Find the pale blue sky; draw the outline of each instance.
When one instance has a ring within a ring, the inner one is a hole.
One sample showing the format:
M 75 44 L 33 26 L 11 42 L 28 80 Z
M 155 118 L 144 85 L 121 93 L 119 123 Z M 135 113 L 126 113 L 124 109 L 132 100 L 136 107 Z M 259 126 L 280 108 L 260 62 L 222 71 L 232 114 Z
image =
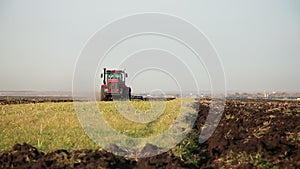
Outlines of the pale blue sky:
M 175 1 L 171 0 L 165 1 L 158 0 L 154 1 L 80 1 L 67 0 L 48 1 L 30 0 L 26 1 L 6 0 L 0 0 L 0 90 L 23 90 L 72 91 L 72 78 L 77 58 L 88 39 L 103 26 L 119 18 L 136 13 L 149 12 L 159 12 L 174 15 L 184 19 L 196 26 L 208 37 L 216 49 L 223 63 L 228 90 L 239 91 L 300 91 L 300 80 L 299 76 L 300 68 L 300 1 L 294 0 L 279 1 L 275 0 L 221 1 Z M 207 85 L 207 81 L 204 76 L 203 84 Z M 140 86 L 152 84 L 137 83 Z M 137 89 L 141 91 L 148 87 Z M 179 77 L 181 73 L 178 69 Z M 207 86 L 202 89 L 207 90 Z

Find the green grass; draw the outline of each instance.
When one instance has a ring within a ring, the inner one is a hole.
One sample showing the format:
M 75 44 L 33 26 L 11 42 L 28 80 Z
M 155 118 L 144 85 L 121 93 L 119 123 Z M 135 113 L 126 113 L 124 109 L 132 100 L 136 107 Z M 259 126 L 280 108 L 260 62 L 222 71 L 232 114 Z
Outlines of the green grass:
M 98 148 L 85 134 L 78 120 L 73 107 L 73 103 L 40 103 L 36 104 L 27 104 L 5 105 L 0 105 L 0 128 L 2 131 L 0 135 L 1 140 L 0 145 L 0 150 L 9 150 L 16 143 L 21 143 L 25 142 L 35 146 L 39 149 L 46 151 L 53 149 L 65 149 L 70 150 L 70 149 L 93 148 L 91 149 Z
M 64 149 L 68 150 L 77 149 L 100 149 L 85 133 L 78 120 L 73 103 L 60 103 L 46 102 L 48 103 L 28 104 L 0 105 L 0 130 L 2 131 L 0 134 L 0 150 L 9 150 L 15 143 L 28 143 L 43 151 L 48 151 L 56 149 Z M 146 137 L 158 134 L 168 129 L 177 117 L 180 107 L 181 99 L 175 99 L 177 100 L 168 101 L 164 110 L 157 120 L 155 120 L 149 123 L 140 123 L 129 120 L 119 114 L 113 102 L 101 102 L 97 103 L 99 108 L 108 124 L 116 130 L 131 137 Z M 149 102 L 133 101 L 132 103 L 139 114 L 151 113 L 151 103 Z
M 100 110 L 104 112 L 103 115 L 105 119 L 111 127 L 123 134 L 127 135 L 127 136 L 136 138 L 147 137 L 155 135 L 163 132 L 169 128 L 173 124 L 179 113 L 180 109 L 180 99 L 173 101 L 168 101 L 164 110 L 160 116 L 151 122 L 147 123 L 140 122 L 128 119 L 119 113 L 118 109 L 115 107 L 113 102 L 109 102 L 103 105 L 99 106 Z M 159 111 L 162 109 L 156 109 L 152 110 L 150 109 L 151 105 L 150 102 L 132 101 L 133 107 L 139 112 L 135 113 L 147 117 L 152 113 L 154 114 L 158 112 L 152 112 L 156 110 Z M 121 110 L 126 110 L 126 106 L 125 104 Z M 108 109 L 110 111 L 104 111 Z
M 280 167 L 275 166 L 268 161 L 267 159 L 263 158 L 261 152 L 259 152 L 248 154 L 244 152 L 237 153 L 233 153 L 232 151 L 230 152 L 229 152 L 225 158 L 221 158 L 217 159 L 217 163 L 226 168 L 243 168 L 245 164 L 246 165 L 247 165 L 251 164 L 254 168 L 271 169 L 277 169 Z

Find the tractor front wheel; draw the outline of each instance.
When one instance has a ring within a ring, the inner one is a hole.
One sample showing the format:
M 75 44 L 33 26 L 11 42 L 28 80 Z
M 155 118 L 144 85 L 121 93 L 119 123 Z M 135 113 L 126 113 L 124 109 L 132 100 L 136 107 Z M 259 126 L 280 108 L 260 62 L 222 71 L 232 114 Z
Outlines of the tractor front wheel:
M 101 87 L 100 100 L 101 101 L 105 101 L 106 97 L 105 96 L 104 88 L 102 87 Z

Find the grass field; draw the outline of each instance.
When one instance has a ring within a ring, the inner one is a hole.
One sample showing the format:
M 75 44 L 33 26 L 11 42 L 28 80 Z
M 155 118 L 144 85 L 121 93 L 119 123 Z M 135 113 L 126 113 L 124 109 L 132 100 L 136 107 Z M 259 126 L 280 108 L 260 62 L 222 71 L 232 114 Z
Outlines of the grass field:
M 2 131 L 0 134 L 0 150 L 9 150 L 16 143 L 21 143 L 25 142 L 37 147 L 39 150 L 48 151 L 55 149 L 64 149 L 68 150 L 77 149 L 97 149 L 101 148 L 98 146 L 86 135 L 79 122 L 74 108 L 74 104 L 70 102 L 59 103 L 47 102 L 48 103 L 27 104 L 0 105 L 0 130 Z M 103 112 L 103 116 L 108 123 L 116 130 L 131 137 L 144 137 L 157 134 L 169 128 L 176 118 L 180 109 L 181 99 L 175 99 L 177 100 L 168 101 L 164 110 L 165 110 L 159 118 L 151 123 L 137 123 L 129 120 L 120 115 L 113 102 L 97 102 L 99 110 Z M 151 106 L 150 102 L 133 101 L 132 103 L 138 112 L 143 113 L 149 112 Z

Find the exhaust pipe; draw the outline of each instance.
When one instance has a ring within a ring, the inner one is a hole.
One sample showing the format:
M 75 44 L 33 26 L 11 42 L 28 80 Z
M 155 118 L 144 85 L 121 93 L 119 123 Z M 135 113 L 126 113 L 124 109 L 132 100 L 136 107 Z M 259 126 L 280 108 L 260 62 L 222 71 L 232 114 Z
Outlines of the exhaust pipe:
M 104 74 L 103 72 L 104 77 L 103 80 L 103 84 L 106 84 L 106 68 L 104 68 Z

